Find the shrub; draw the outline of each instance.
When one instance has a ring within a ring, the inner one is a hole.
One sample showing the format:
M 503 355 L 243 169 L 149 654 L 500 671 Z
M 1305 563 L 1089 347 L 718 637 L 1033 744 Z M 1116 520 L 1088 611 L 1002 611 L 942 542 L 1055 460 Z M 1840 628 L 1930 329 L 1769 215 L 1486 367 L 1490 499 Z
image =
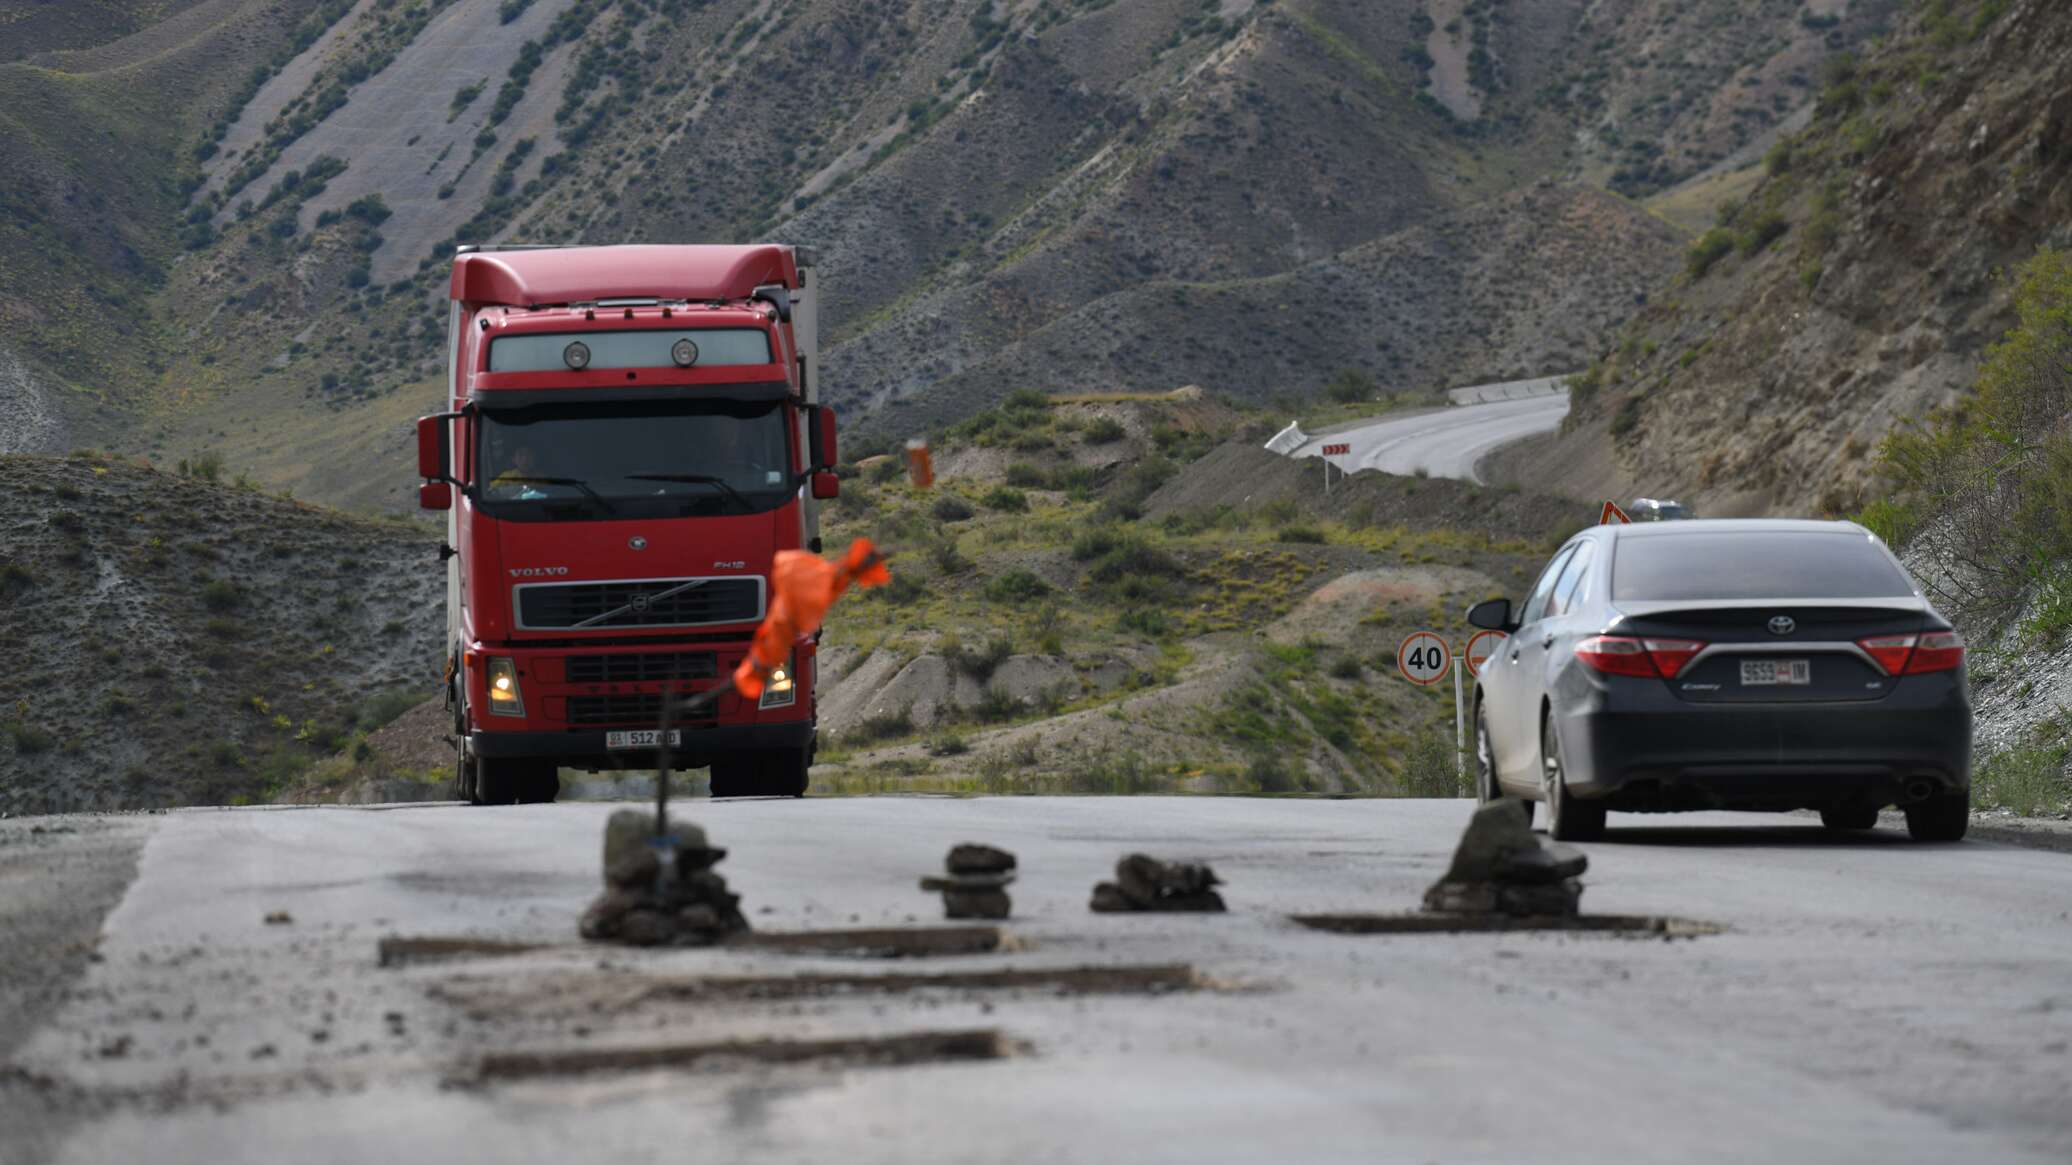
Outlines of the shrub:
M 1326 385 L 1325 394 L 1332 401 L 1343 404 L 1351 404 L 1373 399 L 1379 389 L 1373 378 L 1360 371 L 1350 369 L 1341 372 Z
M 1123 439 L 1126 434 L 1125 427 L 1117 420 L 1106 416 L 1097 418 L 1088 424 L 1081 438 L 1087 444 L 1102 444 L 1111 443 Z
M 2022 816 L 2042 816 L 2060 811 L 2072 793 L 2072 783 L 2068 783 L 2065 770 L 2066 750 L 2062 747 L 2049 748 L 2027 746 L 1996 751 L 1979 763 L 1974 779 L 1974 799 L 1981 808 L 2001 808 Z
M 42 728 L 19 721 L 8 723 L 7 732 L 17 753 L 23 755 L 33 755 L 48 751 L 56 742 L 54 737 Z
M 1008 410 L 1047 410 L 1050 404 L 1050 397 L 1042 391 L 1030 388 L 1023 388 L 1012 391 L 1004 400 L 1002 407 Z
M 970 648 L 953 638 L 944 646 L 944 657 L 955 669 L 983 684 L 990 680 L 999 667 L 1014 654 L 1014 644 L 1012 638 L 1002 635 L 989 637 L 983 648 Z
M 1734 233 L 1723 227 L 1713 227 L 1692 244 L 1686 256 L 1686 271 L 1692 280 L 1702 279 L 1717 262 L 1735 248 L 1736 240 Z
M 1027 512 L 1029 507 L 1027 495 L 1020 490 L 1009 486 L 999 486 L 988 492 L 981 500 L 982 504 L 991 509 L 1006 512 Z
M 1277 540 L 1285 543 L 1324 544 L 1327 540 L 1325 533 L 1319 528 L 1308 526 L 1286 526 L 1277 531 Z
M 1019 603 L 1039 599 L 1051 593 L 1052 587 L 1040 577 L 1026 570 L 1016 569 L 994 578 L 986 587 L 986 594 L 996 600 Z
M 1008 466 L 1004 475 L 1006 483 L 1010 486 L 1026 488 L 1044 488 L 1047 478 L 1043 471 L 1035 466 L 1025 463 L 1015 463 Z
M 951 494 L 942 494 L 931 506 L 931 515 L 940 521 L 950 523 L 967 520 L 973 516 L 975 512 L 971 505 L 958 496 Z
M 903 706 L 897 710 L 866 717 L 845 734 L 848 739 L 864 743 L 881 741 L 909 735 L 914 729 L 910 709 Z
M 1399 785 L 1402 796 L 1450 798 L 1463 795 L 1456 771 L 1456 756 L 1452 741 L 1441 731 L 1427 727 L 1415 734 L 1402 754 L 1402 772 Z
M 235 585 L 223 580 L 212 580 L 202 587 L 201 595 L 205 608 L 210 611 L 220 613 L 227 612 L 236 608 L 241 602 L 241 593 Z
M 1171 624 L 1165 613 L 1156 609 L 1142 608 L 1132 608 L 1124 611 L 1118 620 L 1119 626 L 1127 630 L 1135 631 L 1151 639 L 1162 639 L 1171 632 Z
M 1742 256 L 1751 256 L 1765 249 L 1773 242 L 1789 231 L 1790 223 L 1780 212 L 1771 211 L 1760 215 L 1736 236 L 1735 243 Z

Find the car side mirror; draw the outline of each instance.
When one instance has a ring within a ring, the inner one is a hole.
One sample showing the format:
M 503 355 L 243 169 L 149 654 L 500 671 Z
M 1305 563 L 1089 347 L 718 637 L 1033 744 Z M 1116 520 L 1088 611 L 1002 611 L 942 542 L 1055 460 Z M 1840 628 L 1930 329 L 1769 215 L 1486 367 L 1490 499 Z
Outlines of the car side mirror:
M 418 494 L 420 509 L 442 511 L 451 509 L 452 503 L 452 487 L 448 482 L 442 481 L 421 483 Z
M 827 500 L 837 498 L 840 490 L 839 477 L 832 471 L 820 471 L 812 474 L 810 480 L 811 496 L 818 500 Z
M 1512 622 L 1511 605 L 1509 598 L 1497 598 L 1484 601 L 1473 606 L 1466 613 L 1467 622 L 1478 628 L 1509 633 L 1517 629 L 1517 625 Z
M 814 411 L 814 419 L 810 434 L 810 457 L 814 471 L 823 470 L 836 464 L 838 460 L 836 418 L 834 410 L 826 406 L 821 406 Z
M 451 423 L 460 413 L 444 413 L 421 417 L 416 422 L 417 455 L 419 476 L 431 482 L 457 482 L 453 475 L 450 455 L 452 434 Z

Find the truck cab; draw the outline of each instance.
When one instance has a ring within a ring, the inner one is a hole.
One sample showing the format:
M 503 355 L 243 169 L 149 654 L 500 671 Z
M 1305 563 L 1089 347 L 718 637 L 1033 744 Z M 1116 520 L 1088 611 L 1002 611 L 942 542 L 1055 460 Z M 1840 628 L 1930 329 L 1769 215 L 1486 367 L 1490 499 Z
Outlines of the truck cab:
M 810 258 L 792 246 L 628 246 L 460 249 L 450 282 L 448 410 L 417 422 L 422 506 L 447 510 L 448 688 L 456 741 L 455 795 L 476 803 L 553 800 L 562 768 L 598 771 L 654 765 L 663 697 L 727 686 L 770 602 L 769 576 L 777 550 L 819 548 L 817 502 L 836 495 L 834 414 L 817 403 L 816 308 Z M 670 753 L 680 768 L 710 766 L 713 795 L 803 795 L 814 746 L 817 636 L 803 637 L 759 700 L 725 692 L 670 728 Z

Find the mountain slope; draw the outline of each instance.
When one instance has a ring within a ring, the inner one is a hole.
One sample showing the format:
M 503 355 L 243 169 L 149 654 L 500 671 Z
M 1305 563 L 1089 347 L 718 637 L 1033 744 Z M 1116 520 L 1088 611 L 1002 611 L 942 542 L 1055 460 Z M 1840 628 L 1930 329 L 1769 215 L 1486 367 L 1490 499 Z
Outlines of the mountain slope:
M 444 261 L 454 241 L 787 240 L 818 247 L 828 296 L 829 391 L 851 416 L 884 429 L 971 413 L 1016 385 L 1169 387 L 1182 378 L 1240 396 L 1312 391 L 1347 366 L 1369 369 L 1393 389 L 1539 370 L 1597 346 L 1642 275 L 1672 261 L 1664 232 L 1610 200 L 1520 195 L 1544 177 L 1612 178 L 1637 191 L 1730 151 L 1804 100 L 1782 77 L 1874 30 L 1893 0 L 1852 0 L 1836 21 L 1778 0 L 1276 0 L 204 0 L 112 1 L 102 38 L 8 0 L 0 8 L 37 32 L 41 53 L 0 66 L 0 81 L 22 95 L 11 133 L 89 201 L 68 212 L 59 178 L 7 185 L 25 266 L 0 268 L 0 306 L 33 337 L 16 376 L 0 366 L 1 409 L 26 417 L 12 448 L 95 442 L 171 458 L 211 448 L 264 480 L 351 504 L 407 505 L 402 423 L 437 399 Z M 1182 292 L 1260 304 L 1317 278 L 1333 288 L 1315 319 L 1326 341 L 1233 357 L 1214 318 L 1164 310 Z M 1621 144 L 1642 136 L 1672 144 L 1673 163 L 1634 180 Z M 1119 368 L 1060 358 L 1135 335 Z M 1537 283 L 1529 294 L 1499 295 L 1506 268 Z M 113 289 L 128 310 L 113 312 L 88 289 Z M 1499 220 L 1546 212 L 1530 229 Z
M 1831 67 L 1813 123 L 1771 153 L 1768 174 L 1715 232 L 1695 243 L 1678 289 L 1655 300 L 1584 383 L 1565 435 L 1510 458 L 1511 473 L 1577 493 L 1655 492 L 1680 496 L 1709 513 L 1848 513 L 1861 505 L 1875 479 L 1874 448 L 1884 433 L 1971 387 L 1983 349 L 2013 324 L 2010 284 L 1999 276 L 2044 246 L 2072 242 L 2072 153 L 2065 149 L 2072 110 L 2072 9 L 2045 3 L 1948 0 L 1922 6 L 1867 58 Z

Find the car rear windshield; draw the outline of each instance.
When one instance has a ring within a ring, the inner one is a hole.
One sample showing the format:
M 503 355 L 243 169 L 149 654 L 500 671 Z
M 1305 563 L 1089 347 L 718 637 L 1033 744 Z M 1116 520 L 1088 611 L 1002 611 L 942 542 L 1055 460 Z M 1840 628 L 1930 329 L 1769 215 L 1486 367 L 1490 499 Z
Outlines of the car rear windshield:
M 1750 531 L 1690 533 L 1668 536 L 1620 538 L 1615 553 L 1612 586 L 1613 600 L 1833 599 L 1907 597 L 1914 593 L 1909 581 L 1882 549 L 1863 533 Z

